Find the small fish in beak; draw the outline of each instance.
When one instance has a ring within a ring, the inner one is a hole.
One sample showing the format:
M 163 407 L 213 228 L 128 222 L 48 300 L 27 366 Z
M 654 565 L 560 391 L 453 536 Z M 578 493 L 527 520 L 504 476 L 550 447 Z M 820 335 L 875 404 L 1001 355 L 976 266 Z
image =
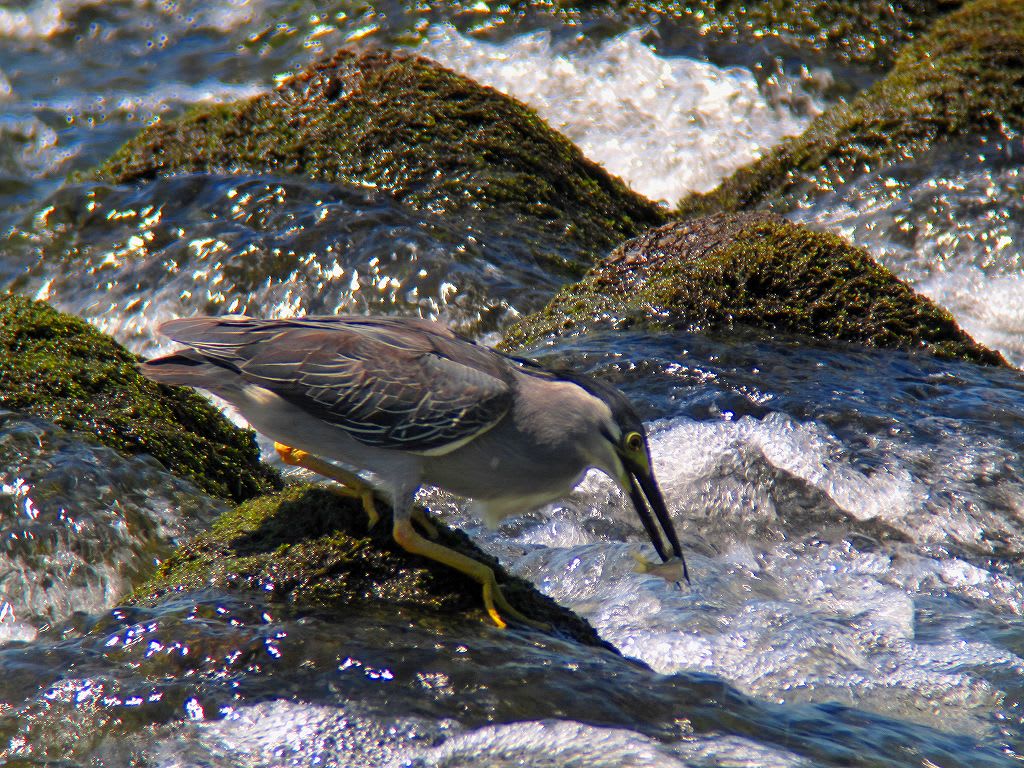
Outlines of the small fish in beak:
M 678 557 L 673 557 L 664 562 L 652 562 L 636 551 L 630 551 L 631 557 L 635 560 L 634 572 L 641 574 L 649 574 L 677 584 L 688 580 L 684 571 L 684 561 Z

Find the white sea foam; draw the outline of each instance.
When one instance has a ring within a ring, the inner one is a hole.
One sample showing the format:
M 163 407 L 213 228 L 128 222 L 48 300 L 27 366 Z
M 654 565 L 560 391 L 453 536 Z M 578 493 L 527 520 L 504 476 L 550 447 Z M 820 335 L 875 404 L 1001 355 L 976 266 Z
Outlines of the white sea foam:
M 438 768 L 485 764 L 491 768 L 587 766 L 591 768 L 683 768 L 697 768 L 726 765 L 756 765 L 765 768 L 797 768 L 809 763 L 793 755 L 738 736 L 696 736 L 679 743 L 663 743 L 629 730 L 597 727 L 566 720 L 528 721 L 464 729 L 455 723 L 419 721 L 405 718 L 387 720 L 362 716 L 347 708 L 333 708 L 286 701 L 275 701 L 235 709 L 222 720 L 198 722 L 177 738 L 165 739 L 153 756 L 156 763 L 167 768 L 197 764 L 267 766 L 358 765 L 367 768 L 399 768 L 410 765 Z
M 435 737 L 443 729 L 441 724 L 415 721 L 404 718 L 384 722 L 375 718 L 362 716 L 349 710 L 284 701 L 273 701 L 233 710 L 222 719 L 204 722 L 202 712 L 197 713 L 196 724 L 185 733 L 183 739 L 165 740 L 154 757 L 157 764 L 163 766 L 189 766 L 199 764 L 221 766 L 247 765 L 256 768 L 263 766 L 357 765 L 371 768 L 392 764 L 392 759 L 409 753 L 411 744 L 426 736 Z
M 1024 672 L 1024 659 L 976 636 L 978 617 L 1024 612 L 1024 586 L 1010 574 L 943 554 L 935 545 L 976 544 L 988 533 L 1020 540 L 1019 531 L 998 531 L 992 503 L 971 487 L 986 466 L 1004 461 L 992 445 L 965 446 L 953 434 L 945 444 L 918 446 L 879 442 L 872 472 L 858 467 L 850 449 L 818 422 L 801 423 L 777 412 L 759 420 L 747 417 L 731 422 L 698 422 L 682 419 L 655 425 L 651 448 L 662 488 L 687 547 L 693 586 L 677 587 L 655 576 L 636 574 L 631 553 L 640 549 L 654 556 L 626 501 L 597 475 L 589 477 L 570 501 L 523 519 L 507 521 L 499 535 L 488 533 L 461 512 L 448 513 L 518 572 L 560 602 L 585 615 L 615 647 L 665 673 L 696 669 L 720 676 L 755 697 L 779 701 L 835 701 L 978 736 L 987 735 L 1004 696 L 998 677 Z M 863 524 L 867 542 L 879 524 L 908 540 L 883 546 L 855 546 L 849 530 Z M 918 625 L 921 600 L 937 600 L 949 610 L 922 635 Z M 1023 490 L 1007 482 L 997 491 L 1005 503 L 1024 502 Z
M 974 151 L 942 147 L 917 163 L 907 163 L 871 174 L 791 214 L 796 220 L 838 232 L 864 247 L 914 287 L 952 312 L 959 323 L 977 340 L 1002 352 L 1016 365 L 1024 364 L 1024 199 L 1024 169 L 1021 165 L 1019 144 L 992 142 Z
M 9 165 L 11 171 L 39 177 L 59 174 L 64 164 L 76 155 L 76 149 L 60 146 L 57 132 L 38 118 L 29 115 L 7 114 L 0 116 L 0 167 Z
M 0 6 L 0 36 L 21 39 L 43 39 L 48 38 L 64 29 L 64 14 L 68 3 L 57 0 L 40 0 L 26 7 Z M 81 4 L 75 1 L 73 5 L 77 7 Z
M 678 744 L 663 744 L 634 732 L 611 728 L 600 728 L 569 721 L 541 721 L 489 726 L 449 737 L 440 746 L 420 751 L 415 764 L 440 768 L 451 768 L 479 763 L 482 759 L 493 768 L 514 768 L 525 765 L 541 768 L 560 768 L 564 766 L 586 766 L 594 768 L 676 768 L 718 765 L 757 765 L 766 768 L 795 768 L 807 763 L 795 756 L 737 737 L 704 737 Z
M 674 202 L 690 191 L 708 191 L 732 171 L 754 159 L 785 136 L 800 133 L 810 119 L 770 105 L 747 69 L 724 69 L 688 58 L 658 56 L 643 41 L 643 31 L 632 31 L 589 49 L 560 53 L 546 31 L 529 34 L 496 44 L 465 37 L 449 26 L 432 26 L 426 42 L 416 51 L 526 102 L 553 126 L 573 140 L 590 157 L 648 197 Z

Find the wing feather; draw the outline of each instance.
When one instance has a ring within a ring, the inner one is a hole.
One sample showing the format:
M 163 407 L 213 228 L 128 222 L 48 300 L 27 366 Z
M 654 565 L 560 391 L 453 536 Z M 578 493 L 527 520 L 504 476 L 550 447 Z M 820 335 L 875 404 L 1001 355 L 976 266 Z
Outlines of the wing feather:
M 326 317 L 288 320 L 260 320 L 241 318 L 195 318 L 173 321 L 160 328 L 167 335 L 220 364 L 236 370 L 245 380 L 258 384 L 321 419 L 343 429 L 365 445 L 431 453 L 444 452 L 491 428 L 509 410 L 513 397 L 507 361 L 494 351 L 459 338 L 445 327 L 419 319 Z

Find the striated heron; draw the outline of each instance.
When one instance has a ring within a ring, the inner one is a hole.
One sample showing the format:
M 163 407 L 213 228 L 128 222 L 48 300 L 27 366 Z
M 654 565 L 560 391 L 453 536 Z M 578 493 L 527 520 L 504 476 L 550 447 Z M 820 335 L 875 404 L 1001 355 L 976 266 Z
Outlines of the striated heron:
M 412 504 L 421 485 L 435 486 L 475 500 L 486 521 L 492 526 L 509 514 L 524 512 L 568 495 L 591 467 L 605 472 L 628 494 L 662 561 L 671 559 L 661 535 L 662 531 L 688 579 L 683 553 L 653 473 L 645 429 L 626 397 L 611 385 L 581 374 L 550 371 L 531 361 L 506 355 L 461 337 L 440 324 L 421 319 L 333 316 L 270 320 L 231 316 L 181 319 L 162 324 L 159 331 L 188 348 L 141 364 L 142 373 L 154 381 L 204 388 L 234 405 L 256 430 L 274 440 L 282 460 L 337 480 L 345 493 L 360 498 L 372 526 L 378 519 L 373 488 L 351 470 L 370 470 L 394 511 L 393 539 L 407 551 L 441 562 L 481 583 L 485 608 L 498 626 L 505 626 L 502 614 L 527 624 L 536 624 L 508 604 L 489 567 L 432 540 L 437 532 Z M 345 470 L 324 458 L 347 465 Z

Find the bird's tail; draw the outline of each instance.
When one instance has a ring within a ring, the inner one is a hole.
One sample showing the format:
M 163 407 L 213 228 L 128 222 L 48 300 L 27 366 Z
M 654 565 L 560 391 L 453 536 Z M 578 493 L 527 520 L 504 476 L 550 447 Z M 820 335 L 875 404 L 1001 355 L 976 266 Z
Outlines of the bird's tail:
M 158 383 L 189 386 L 205 389 L 217 394 L 237 385 L 235 374 L 224 366 L 211 361 L 200 354 L 189 350 L 182 350 L 178 352 L 139 363 L 138 368 L 145 377 Z

